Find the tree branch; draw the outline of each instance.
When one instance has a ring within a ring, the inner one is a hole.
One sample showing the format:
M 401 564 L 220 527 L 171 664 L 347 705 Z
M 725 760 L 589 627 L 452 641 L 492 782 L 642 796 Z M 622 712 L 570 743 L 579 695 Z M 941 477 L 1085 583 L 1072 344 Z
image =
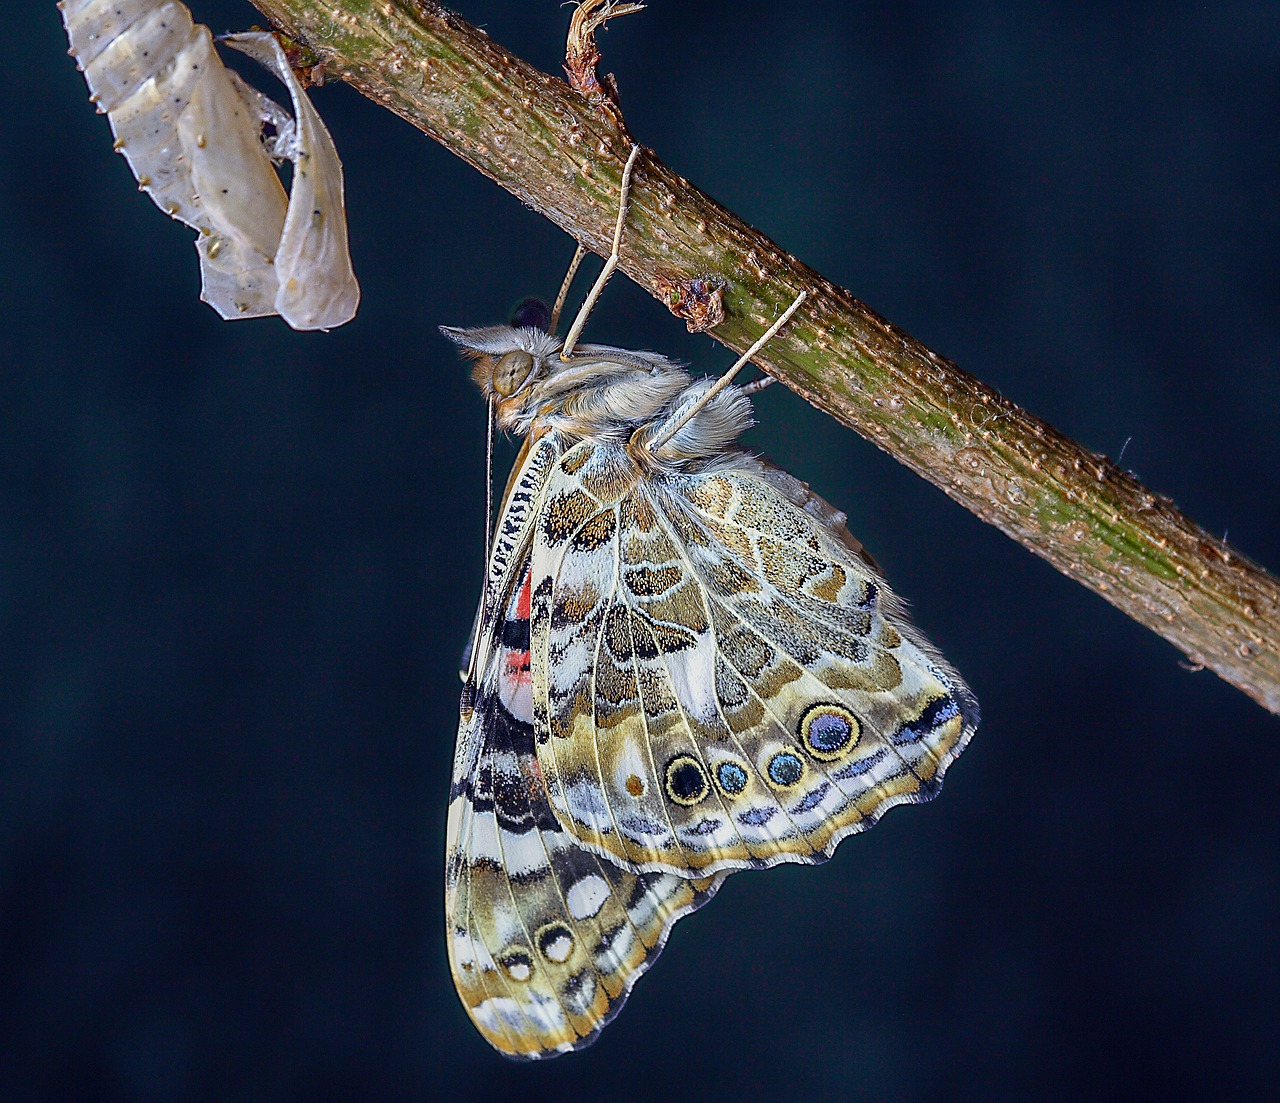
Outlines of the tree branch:
M 637 163 L 620 269 L 679 314 L 738 352 L 748 347 L 802 288 L 810 297 L 785 330 L 757 357 L 757 362 L 816 406 L 866 437 L 976 513 L 1271 710 L 1280 714 L 1280 582 L 1102 456 L 1083 448 L 911 338 L 721 207 L 646 151 Z M 479 30 L 434 4 L 404 0 L 252 0 L 277 26 L 315 51 L 328 74 L 339 77 L 417 126 L 592 250 L 607 255 L 629 138 L 612 112 L 507 52 Z

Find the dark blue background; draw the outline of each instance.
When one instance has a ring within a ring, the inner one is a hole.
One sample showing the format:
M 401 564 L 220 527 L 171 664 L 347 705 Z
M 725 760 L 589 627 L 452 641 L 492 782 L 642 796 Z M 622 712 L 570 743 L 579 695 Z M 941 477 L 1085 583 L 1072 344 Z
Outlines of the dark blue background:
M 297 335 L 275 320 L 224 325 L 200 302 L 191 235 L 141 198 L 69 59 L 53 2 L 15 5 L 0 83 L 0 340 L 4 351 L 0 419 L 0 1096 L 56 1101 L 530 1099 L 1251 1098 L 1271 1093 L 1280 1073 L 1280 723 L 1208 672 L 1189 673 L 1176 652 L 779 387 L 763 396 L 750 442 L 849 512 L 851 525 L 982 699 L 984 726 L 934 805 L 896 812 L 825 865 L 733 877 L 712 907 L 679 925 L 664 958 L 594 1049 L 533 1068 L 502 1062 L 472 1030 L 451 989 L 441 928 L 441 854 L 458 685 L 455 672 L 481 571 L 483 408 L 437 325 L 499 322 L 521 295 L 554 291 L 572 243 L 408 125 L 339 85 L 314 93 L 346 163 L 353 250 L 365 293 L 358 320 L 332 335 Z M 1256 559 L 1280 567 L 1280 111 L 1280 6 L 1272 3 L 655 3 L 603 36 L 633 132 L 678 170 L 874 308 L 1084 443 L 1114 457 Z M 619 278 L 592 322 L 590 338 L 669 352 L 716 371 L 730 356 Z M 465 4 L 462 14 L 544 69 L 558 72 L 567 11 L 551 0 Z M 199 18 L 224 31 L 256 21 L 241 0 L 192 0 Z

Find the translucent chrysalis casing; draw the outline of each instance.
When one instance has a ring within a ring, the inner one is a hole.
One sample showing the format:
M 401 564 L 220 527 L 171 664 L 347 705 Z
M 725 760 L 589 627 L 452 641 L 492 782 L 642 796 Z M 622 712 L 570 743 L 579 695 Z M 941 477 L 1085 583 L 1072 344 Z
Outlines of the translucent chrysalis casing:
M 176 0 L 66 0 L 59 4 L 72 49 L 99 110 L 107 114 L 115 140 L 141 187 L 166 214 L 196 229 L 204 299 L 226 320 L 279 314 L 295 330 L 329 329 L 353 318 L 360 294 L 349 257 L 341 164 L 331 138 L 272 33 L 256 32 L 229 36 L 222 41 L 268 67 L 291 92 L 293 117 L 222 64 L 208 26 L 194 24 L 189 10 Z M 293 161 L 292 192 L 287 196 L 272 159 Z M 263 136 L 266 123 L 275 129 L 274 137 Z

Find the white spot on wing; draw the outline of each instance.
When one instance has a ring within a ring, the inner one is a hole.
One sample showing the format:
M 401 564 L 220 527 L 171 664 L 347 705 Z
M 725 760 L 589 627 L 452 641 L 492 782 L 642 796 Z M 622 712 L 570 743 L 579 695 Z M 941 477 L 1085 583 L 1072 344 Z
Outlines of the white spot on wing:
M 668 654 L 666 658 L 676 696 L 686 711 L 704 723 L 711 724 L 717 720 L 717 704 L 715 694 L 715 676 L 714 672 L 715 648 L 710 632 L 701 634 L 694 648 Z
M 558 964 L 567 961 L 572 952 L 573 940 L 567 932 L 561 932 L 544 947 L 544 953 L 548 960 Z
M 503 831 L 501 835 L 505 868 L 508 876 L 517 877 L 548 870 L 548 861 L 546 851 L 536 832 L 531 830 L 521 834 Z
M 505 673 L 499 683 L 499 698 L 503 704 L 516 719 L 531 723 L 533 719 L 533 711 L 531 681 L 526 672 L 523 676 L 517 675 L 508 677 Z
M 574 782 L 565 787 L 565 797 L 569 814 L 576 821 L 590 826 L 602 834 L 607 834 L 612 828 L 610 811 L 595 781 L 589 779 Z
M 610 895 L 610 886 L 602 876 L 592 874 L 580 879 L 571 886 L 566 897 L 570 915 L 577 920 L 584 920 L 596 916 Z
M 466 841 L 466 853 L 470 860 L 484 860 L 501 865 L 503 857 L 499 844 L 495 817 L 490 814 L 474 815 L 471 820 L 469 837 Z

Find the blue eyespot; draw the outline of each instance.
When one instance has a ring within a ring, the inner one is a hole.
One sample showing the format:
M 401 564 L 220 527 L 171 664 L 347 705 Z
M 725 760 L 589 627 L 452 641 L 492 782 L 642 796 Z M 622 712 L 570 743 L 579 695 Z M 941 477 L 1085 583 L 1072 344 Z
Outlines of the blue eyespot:
M 860 734 L 861 726 L 857 718 L 844 706 L 832 703 L 823 703 L 811 707 L 802 718 L 799 728 L 799 734 L 807 750 L 819 760 L 828 761 L 841 757 L 857 740 Z
M 815 717 L 809 726 L 808 733 L 810 741 L 815 748 L 824 751 L 834 751 L 844 746 L 848 741 L 851 734 L 851 727 L 846 717 L 831 713 L 822 713 Z
M 728 794 L 735 795 L 742 792 L 747 785 L 748 777 L 745 769 L 736 762 L 727 761 L 719 764 L 716 768 L 716 778 L 721 789 Z
M 770 778 L 775 784 L 784 787 L 792 786 L 799 782 L 804 772 L 803 762 L 794 754 L 790 752 L 779 752 L 773 756 L 768 765 L 767 771 Z

